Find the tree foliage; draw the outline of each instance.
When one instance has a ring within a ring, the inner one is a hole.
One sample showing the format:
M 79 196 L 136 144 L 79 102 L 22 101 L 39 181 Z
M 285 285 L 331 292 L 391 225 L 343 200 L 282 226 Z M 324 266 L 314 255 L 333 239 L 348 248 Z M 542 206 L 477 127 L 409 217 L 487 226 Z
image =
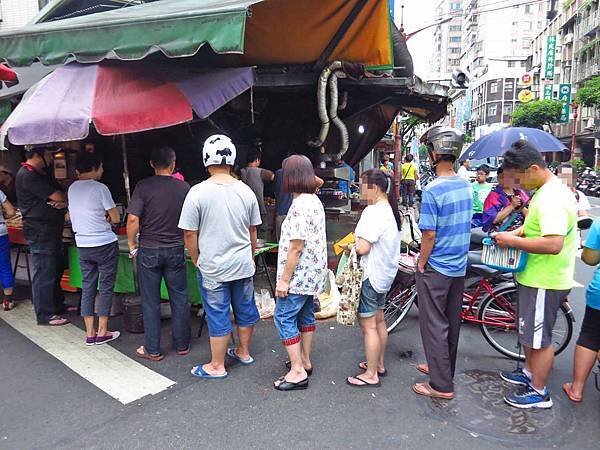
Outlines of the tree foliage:
M 583 87 L 579 88 L 576 94 L 575 98 L 576 102 L 584 106 L 600 108 L 600 75 L 599 75 L 592 78 L 584 83 Z
M 526 127 L 542 129 L 544 125 L 552 126 L 551 124 L 556 123 L 560 120 L 562 105 L 561 101 L 552 100 L 546 99 L 548 100 L 541 100 L 533 101 L 519 105 L 514 111 L 512 115 L 512 126 L 517 127 Z

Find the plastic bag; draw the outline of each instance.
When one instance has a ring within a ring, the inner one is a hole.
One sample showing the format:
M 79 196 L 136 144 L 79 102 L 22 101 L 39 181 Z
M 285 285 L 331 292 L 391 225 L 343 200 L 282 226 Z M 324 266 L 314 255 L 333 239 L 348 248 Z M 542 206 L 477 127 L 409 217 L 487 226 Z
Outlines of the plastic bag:
M 265 289 L 261 289 L 260 293 L 255 293 L 255 299 L 257 308 L 261 319 L 269 318 L 273 316 L 275 307 L 275 302 L 269 291 Z
M 319 295 L 318 298 L 321 305 L 321 310 L 315 313 L 315 318 L 319 320 L 326 319 L 335 316 L 337 313 L 341 296 L 336 284 L 335 276 L 330 269 L 328 272 L 328 277 L 325 285 L 324 292 Z

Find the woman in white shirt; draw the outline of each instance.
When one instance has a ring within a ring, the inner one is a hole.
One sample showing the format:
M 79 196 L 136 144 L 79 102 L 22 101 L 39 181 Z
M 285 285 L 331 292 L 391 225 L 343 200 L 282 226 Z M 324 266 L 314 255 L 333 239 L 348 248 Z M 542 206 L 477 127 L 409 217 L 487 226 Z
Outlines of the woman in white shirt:
M 401 218 L 397 207 L 398 203 L 391 183 L 381 170 L 371 169 L 361 175 L 361 199 L 368 203 L 360 218 L 355 231 L 357 241 L 355 245 L 357 253 L 361 258 L 361 265 L 364 271 L 358 314 L 360 325 L 364 335 L 366 360 L 358 365 L 365 372 L 347 379 L 347 384 L 354 387 L 380 387 L 380 377 L 387 375 L 384 363 L 384 357 L 388 335 L 383 313 L 387 294 L 396 276 L 399 264 L 401 239 Z

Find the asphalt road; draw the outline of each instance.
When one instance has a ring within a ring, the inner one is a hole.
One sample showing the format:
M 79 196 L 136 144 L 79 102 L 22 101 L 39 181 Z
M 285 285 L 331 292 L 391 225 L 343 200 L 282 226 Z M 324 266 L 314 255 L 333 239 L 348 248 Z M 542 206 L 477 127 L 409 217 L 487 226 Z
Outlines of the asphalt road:
M 414 368 L 423 358 L 415 309 L 389 339 L 387 366 L 389 373 L 381 388 L 354 389 L 344 384 L 345 377 L 357 373 L 356 363 L 363 359 L 361 335 L 358 329 L 341 327 L 333 322 L 319 323 L 314 349 L 314 373 L 307 391 L 284 393 L 273 390 L 271 383 L 284 372 L 285 353 L 278 340 L 272 321 L 264 321 L 257 328 L 252 350 L 257 363 L 248 367 L 231 365 L 229 379 L 218 381 L 197 380 L 188 373 L 192 365 L 208 358 L 207 336 L 194 340 L 191 354 L 182 358 L 167 350 L 164 362 L 143 363 L 152 370 L 175 381 L 175 385 L 155 395 L 124 405 L 96 387 L 0 319 L 0 449 L 61 448 L 131 449 L 144 448 L 374 448 L 543 448 L 596 449 L 600 440 L 600 394 L 589 379 L 584 402 L 575 406 L 561 393 L 560 385 L 570 378 L 573 350 L 584 308 L 584 288 L 576 287 L 570 297 L 577 321 L 571 346 L 557 358 L 549 387 L 555 402 L 554 408 L 546 411 L 525 412 L 513 409 L 503 403 L 502 396 L 509 388 L 498 380 L 497 370 L 513 368 L 515 364 L 496 353 L 485 341 L 476 327 L 464 325 L 462 329 L 457 374 L 457 398 L 452 402 L 434 401 L 413 395 L 411 383 L 425 379 Z M 132 355 L 142 336 L 125 333 L 112 347 L 126 355 Z M 577 261 L 576 280 L 583 286 L 591 279 L 592 269 Z M 163 348 L 169 347 L 168 322 L 163 322 Z M 595 215 L 600 216 L 600 201 L 594 199 Z M 121 328 L 121 318 L 112 320 L 112 327 Z M 126 386 L 131 380 L 115 380 Z

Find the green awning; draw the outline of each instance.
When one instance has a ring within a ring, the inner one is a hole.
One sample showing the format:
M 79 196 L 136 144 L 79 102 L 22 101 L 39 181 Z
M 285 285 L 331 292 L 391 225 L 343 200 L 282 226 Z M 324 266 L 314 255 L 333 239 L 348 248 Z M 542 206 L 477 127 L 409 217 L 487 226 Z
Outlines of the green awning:
M 208 44 L 217 53 L 243 53 L 246 19 L 249 7 L 262 0 L 163 0 L 115 10 L 49 22 L 33 24 L 0 34 L 0 60 L 6 62 L 11 66 L 27 66 L 38 60 L 47 65 L 65 63 L 70 57 L 82 63 L 100 62 L 105 59 L 140 60 L 152 53 L 159 51 L 170 58 L 191 56 L 197 53 L 203 45 Z

